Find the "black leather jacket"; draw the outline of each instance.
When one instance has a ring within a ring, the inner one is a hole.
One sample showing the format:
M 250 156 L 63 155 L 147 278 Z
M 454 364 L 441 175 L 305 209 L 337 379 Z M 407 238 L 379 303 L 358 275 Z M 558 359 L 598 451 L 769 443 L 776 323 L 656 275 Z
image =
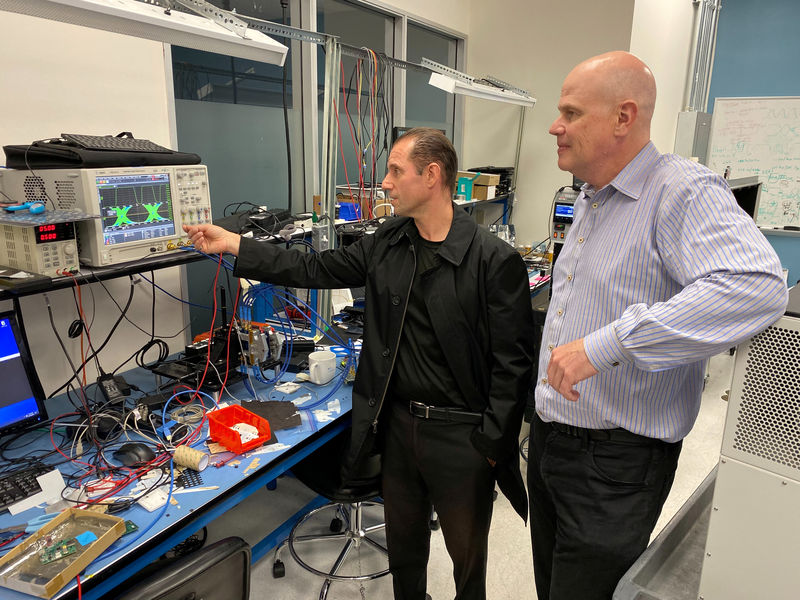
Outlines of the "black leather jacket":
M 526 495 L 519 468 L 518 439 L 532 371 L 534 338 L 528 279 L 523 261 L 512 247 L 476 224 L 464 210 L 454 205 L 454 216 L 450 231 L 438 251 L 442 264 L 423 281 L 425 299 L 434 331 L 469 410 L 483 414 L 483 420 L 470 437 L 475 449 L 497 462 L 496 473 L 499 486 L 523 519 L 527 513 Z M 417 259 L 408 233 L 414 226 L 412 219 L 397 217 L 383 224 L 377 231 L 344 248 L 313 255 L 289 250 L 243 237 L 234 274 L 281 285 L 324 288 L 365 287 L 365 322 L 363 343 L 353 393 L 352 443 L 345 462 L 345 474 L 358 465 L 375 447 L 399 341 Z

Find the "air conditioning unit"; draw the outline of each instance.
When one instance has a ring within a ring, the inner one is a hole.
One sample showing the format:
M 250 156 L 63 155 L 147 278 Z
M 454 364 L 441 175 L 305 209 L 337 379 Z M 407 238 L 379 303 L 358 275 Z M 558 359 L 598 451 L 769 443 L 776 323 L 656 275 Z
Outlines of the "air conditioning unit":
M 738 348 L 734 369 L 720 459 L 713 498 L 706 550 L 704 554 L 699 596 L 702 600 L 794 600 L 800 597 L 800 429 L 800 286 L 791 290 L 788 312 L 773 325 Z

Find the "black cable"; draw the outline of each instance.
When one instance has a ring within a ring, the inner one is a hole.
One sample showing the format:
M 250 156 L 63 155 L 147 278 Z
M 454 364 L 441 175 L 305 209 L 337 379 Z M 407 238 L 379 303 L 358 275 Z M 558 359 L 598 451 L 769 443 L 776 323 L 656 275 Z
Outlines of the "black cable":
M 78 371 L 84 367 L 91 360 L 102 351 L 105 346 L 107 345 L 123 318 L 125 317 L 133 299 L 134 293 L 134 281 L 132 275 L 128 275 L 131 283 L 129 295 L 125 307 L 121 310 L 121 314 L 115 322 L 102 344 L 89 356 L 85 359 L 83 363 L 79 366 Z M 68 386 L 76 377 L 74 374 L 71 378 L 56 390 L 51 393 L 47 398 L 51 398 L 55 396 Z
M 227 216 L 227 209 L 232 208 L 232 214 L 236 213 L 240 210 L 242 206 L 248 206 L 255 210 L 260 210 L 259 206 L 251 202 L 247 201 L 231 202 L 223 208 L 223 216 Z
M 96 447 L 98 443 L 92 422 L 92 414 L 87 403 L 85 390 L 82 385 L 79 371 L 76 368 L 56 328 L 50 303 L 49 298 L 45 292 L 44 297 L 50 323 L 54 333 L 61 347 L 74 374 L 72 379 L 69 380 L 70 385 L 73 379 L 77 380 L 80 388 L 80 393 L 81 402 L 88 424 L 87 434 Z M 81 368 L 87 363 L 85 361 Z M 82 411 L 78 409 L 79 414 Z
M 121 314 L 125 312 L 113 296 L 109 290 L 106 286 L 102 279 L 100 279 L 94 271 L 90 271 L 96 280 L 103 288 L 106 293 L 111 300 L 117 307 Z M 146 335 L 149 335 L 149 332 L 145 331 L 142 327 L 133 322 L 125 315 L 125 320 L 131 325 Z
M 44 293 L 44 298 L 48 315 L 52 330 L 69 364 L 74 375 L 73 378 L 77 378 L 80 383 L 80 375 L 78 370 L 73 362 L 69 353 L 66 348 L 54 322 L 53 314 L 48 295 Z
M 47 192 L 44 182 L 33 170 L 29 163 L 28 158 L 28 154 L 33 145 L 40 142 L 47 142 L 53 140 L 38 140 L 30 144 L 26 147 L 24 155 L 24 159 L 26 167 L 30 172 L 32 177 L 34 177 L 39 181 L 41 181 L 41 190 L 44 194 L 45 198 L 49 201 L 52 206 L 53 210 L 57 210 L 57 205 L 52 199 Z
M 282 96 L 284 120 L 287 163 L 288 179 L 288 201 L 287 206 L 291 211 L 292 203 L 292 167 L 289 124 L 287 98 L 287 66 L 285 60 L 282 72 Z M 286 15 L 286 10 L 288 7 L 288 0 L 281 0 L 282 22 L 284 25 L 288 25 Z M 285 37 L 283 44 L 288 45 L 289 41 Z
M 91 339 L 89 325 L 84 322 L 83 316 L 82 306 L 79 304 L 77 296 L 76 288 L 74 285 L 71 289 L 75 306 L 78 316 L 78 318 L 82 324 L 83 328 L 87 335 L 87 342 L 90 350 L 94 351 L 93 345 Z M 105 374 L 95 353 L 95 365 L 98 372 L 101 375 Z

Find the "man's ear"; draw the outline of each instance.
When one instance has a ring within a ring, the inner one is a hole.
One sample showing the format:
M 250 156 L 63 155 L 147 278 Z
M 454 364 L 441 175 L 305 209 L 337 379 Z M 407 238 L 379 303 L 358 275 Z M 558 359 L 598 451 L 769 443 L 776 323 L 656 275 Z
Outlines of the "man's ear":
M 439 164 L 433 161 L 426 166 L 423 172 L 425 179 L 425 184 L 429 187 L 434 188 L 441 185 L 442 177 L 441 168 Z
M 638 104 L 633 100 L 625 100 L 618 106 L 616 118 L 615 134 L 619 136 L 625 136 L 630 132 L 635 123 L 638 116 Z

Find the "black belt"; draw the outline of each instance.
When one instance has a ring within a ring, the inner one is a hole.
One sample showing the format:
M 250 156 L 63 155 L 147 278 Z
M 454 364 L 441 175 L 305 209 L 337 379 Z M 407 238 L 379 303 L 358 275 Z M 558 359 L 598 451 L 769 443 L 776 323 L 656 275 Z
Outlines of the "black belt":
M 482 420 L 482 415 L 478 413 L 470 412 L 454 408 L 449 408 L 429 406 L 417 401 L 409 401 L 409 412 L 414 416 L 426 419 L 435 420 L 441 420 L 455 422 L 474 424 L 479 424 Z
M 547 422 L 541 421 L 547 426 L 561 433 L 574 437 L 596 441 L 609 441 L 633 443 L 652 443 L 661 442 L 661 440 L 640 435 L 621 428 L 607 429 L 589 429 L 561 423 L 557 422 Z

